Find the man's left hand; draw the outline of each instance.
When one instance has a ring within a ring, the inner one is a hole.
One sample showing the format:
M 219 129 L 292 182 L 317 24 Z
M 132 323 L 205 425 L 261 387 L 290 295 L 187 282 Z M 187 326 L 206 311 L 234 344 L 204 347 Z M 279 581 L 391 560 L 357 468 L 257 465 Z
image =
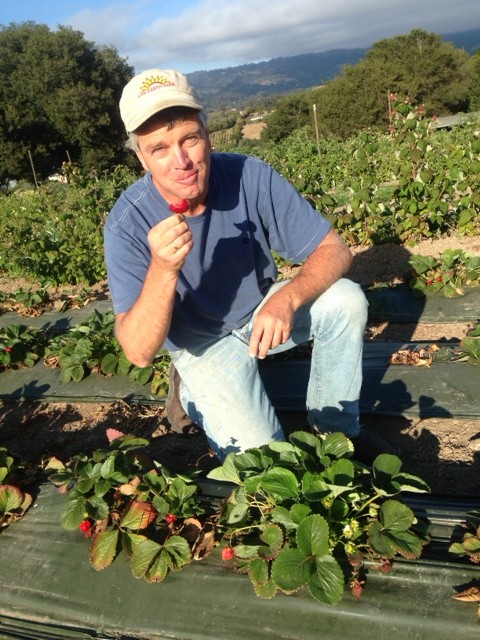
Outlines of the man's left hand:
M 249 352 L 252 357 L 265 358 L 269 350 L 274 349 L 288 340 L 293 326 L 294 311 L 293 307 L 288 299 L 281 295 L 281 290 L 266 301 L 259 311 L 255 318 L 249 344 Z

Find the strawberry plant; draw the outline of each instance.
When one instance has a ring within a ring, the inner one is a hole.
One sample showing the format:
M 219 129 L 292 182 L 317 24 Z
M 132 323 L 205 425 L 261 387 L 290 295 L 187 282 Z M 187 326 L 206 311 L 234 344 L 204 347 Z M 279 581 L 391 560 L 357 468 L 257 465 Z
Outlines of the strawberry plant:
M 463 295 L 466 286 L 480 285 L 480 256 L 469 256 L 460 249 L 450 249 L 443 252 L 438 259 L 431 256 L 414 255 L 408 260 L 413 272 L 413 276 L 410 280 L 409 284 L 414 295 L 418 296 L 431 295 L 442 295 L 448 297 Z
M 158 353 L 153 362 L 145 367 L 138 367 L 129 362 L 117 341 L 115 339 L 115 351 L 106 354 L 102 359 L 100 363 L 100 372 L 106 375 L 114 375 L 125 376 L 143 386 L 150 382 L 150 389 L 155 395 L 164 396 L 168 393 L 168 370 L 170 359 L 167 350 L 162 350 Z
M 464 533 L 460 542 L 455 542 L 450 545 L 449 550 L 450 553 L 459 557 L 465 557 L 469 559 L 469 561 L 475 564 L 480 564 L 480 511 L 471 511 L 466 514 L 466 521 L 460 525 L 464 529 Z
M 370 469 L 352 460 L 353 444 L 341 433 L 318 437 L 302 431 L 291 434 L 289 442 L 276 442 L 238 454 L 229 454 L 223 464 L 209 473 L 209 478 L 235 485 L 230 495 L 222 501 L 209 499 L 199 492 L 193 476 L 171 475 L 165 467 L 138 452 L 149 441 L 108 428 L 109 448 L 93 452 L 92 456 L 78 455 L 65 464 L 54 457 L 45 466 L 50 480 L 67 498 L 60 518 L 63 528 L 78 531 L 90 541 L 89 555 L 92 566 L 98 571 L 107 568 L 122 550 L 129 556 L 133 575 L 152 583 L 163 580 L 169 572 L 181 570 L 193 559 L 200 559 L 210 553 L 215 544 L 223 541 L 222 561 L 231 561 L 240 572 L 248 573 L 258 596 L 269 598 L 279 591 L 291 594 L 306 585 L 315 600 L 332 605 L 341 600 L 346 582 L 355 597 L 359 597 L 363 588 L 363 563 L 369 560 L 375 569 L 385 572 L 391 571 L 394 556 L 417 559 L 428 540 L 423 523 L 419 522 L 410 508 L 396 497 L 401 491 L 428 492 L 428 486 L 418 477 L 402 472 L 400 459 L 388 454 L 379 455 Z
M 355 596 L 359 596 L 362 588 L 361 571 L 364 561 L 371 561 L 374 567 L 385 571 L 390 570 L 393 557 L 418 558 L 427 539 L 424 528 L 409 507 L 395 497 L 402 491 L 421 492 L 430 490 L 421 479 L 401 471 L 401 461 L 395 455 L 383 454 L 377 457 L 371 470 L 352 460 L 353 445 L 343 434 L 335 433 L 325 436 L 316 436 L 302 431 L 291 434 L 288 442 L 274 443 L 236 455 L 228 455 L 222 466 L 210 472 L 209 478 L 231 483 L 237 486 L 225 503 L 219 519 L 229 557 L 233 556 L 236 569 L 248 574 L 257 596 L 269 598 L 279 592 L 292 593 L 305 586 L 314 598 L 323 603 L 334 604 L 342 598 L 346 580 Z M 351 572 L 346 579 L 348 564 Z
M 168 390 L 168 375 L 169 357 L 166 351 L 161 351 L 151 365 L 142 368 L 135 366 L 128 361 L 114 334 L 115 317 L 112 311 L 103 314 L 96 309 L 85 322 L 78 324 L 69 331 L 54 337 L 49 340 L 46 347 L 44 361 L 47 366 L 61 369 L 61 381 L 67 383 L 71 381 L 79 382 L 92 372 L 96 372 L 106 376 L 116 375 L 125 376 L 143 386 L 150 382 L 152 392 L 158 395 L 165 395 Z
M 52 284 L 48 281 L 42 281 L 39 287 L 20 288 L 10 293 L 0 292 L 0 312 L 16 311 L 19 315 L 26 316 L 39 316 L 46 310 L 54 309 L 58 313 L 63 312 L 70 308 L 81 308 L 93 300 L 95 296 L 91 291 L 84 288 L 69 292 L 65 291 L 59 292 L 54 289 Z
M 51 284 L 48 280 L 42 283 L 41 287 L 35 289 L 31 288 L 25 289 L 21 288 L 14 294 L 14 298 L 17 305 L 26 310 L 35 310 L 42 306 L 48 305 L 51 301 L 49 290 Z
M 445 233 L 454 227 L 454 213 L 449 205 L 451 182 L 445 176 L 434 171 L 431 166 L 434 152 L 430 140 L 436 123 L 432 120 L 425 118 L 423 106 L 414 106 L 407 100 L 398 99 L 393 102 L 393 119 L 392 132 L 395 137 L 395 142 L 399 149 L 397 156 L 399 162 L 397 170 L 398 182 L 392 195 L 390 206 L 395 223 L 395 229 L 400 240 L 405 241 Z
M 21 315 L 40 315 L 42 308 L 51 303 L 51 299 L 49 291 L 50 284 L 48 281 L 43 283 L 39 288 L 34 288 L 30 287 L 25 289 L 21 287 L 16 291 L 10 294 L 2 294 L 0 303 L 4 311 L 11 311 L 15 310 Z
M 94 310 L 93 314 L 84 322 L 75 326 L 67 332 L 54 337 L 48 342 L 45 352 L 45 364 L 52 367 L 61 367 L 61 382 L 80 381 L 93 370 L 101 370 L 101 359 L 112 352 L 119 352 L 119 347 L 114 337 L 114 316 L 112 312 L 102 314 L 98 310 Z
M 32 504 L 32 497 L 18 486 L 19 482 L 17 477 L 20 466 L 8 452 L 6 448 L 0 446 L 0 530 L 23 517 L 25 513 Z
M 389 364 L 394 365 L 402 365 L 425 366 L 429 367 L 433 363 L 454 363 L 467 362 L 474 365 L 480 365 L 480 323 L 474 328 L 467 332 L 467 336 L 454 346 L 444 345 L 440 346 L 436 343 L 432 343 L 424 347 L 408 348 L 402 348 L 392 354 L 388 360 Z
M 37 190 L 0 197 L 0 269 L 10 275 L 19 275 L 34 279 L 47 278 L 56 284 L 92 284 L 106 278 L 103 250 L 103 225 L 107 214 L 120 193 L 135 179 L 134 174 L 125 167 L 117 167 L 111 172 L 100 177 L 94 173 L 84 174 L 72 165 L 66 164 L 63 171 L 69 183 L 54 191 L 42 186 Z
M 466 337 L 461 340 L 460 344 L 460 348 L 463 353 L 463 359 L 465 359 L 471 364 L 480 365 L 480 323 L 468 332 Z
M 68 530 L 80 530 L 90 541 L 89 555 L 92 566 L 98 571 L 107 568 L 122 550 L 129 556 L 133 575 L 149 582 L 162 581 L 170 571 L 179 571 L 194 558 L 209 552 L 213 545 L 212 528 L 199 521 L 206 514 L 197 497 L 197 485 L 187 476 L 172 476 L 165 467 L 139 453 L 138 449 L 149 445 L 148 440 L 124 434 L 110 428 L 107 432 L 110 441 L 108 449 L 95 451 L 92 457 L 77 455 L 67 465 L 56 459 L 51 459 L 46 468 L 49 478 L 59 491 L 67 495 L 61 518 L 61 525 Z
M 0 328 L 0 369 L 29 367 L 33 367 L 43 353 L 45 338 L 40 330 L 29 328 L 23 325 L 10 324 Z

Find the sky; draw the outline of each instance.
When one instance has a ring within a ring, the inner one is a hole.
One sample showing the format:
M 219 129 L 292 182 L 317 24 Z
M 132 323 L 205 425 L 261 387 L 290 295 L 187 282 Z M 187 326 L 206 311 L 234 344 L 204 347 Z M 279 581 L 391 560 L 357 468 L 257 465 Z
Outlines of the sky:
M 83 33 L 86 39 L 98 45 L 113 45 L 121 56 L 138 72 L 155 67 L 176 69 L 188 73 L 199 70 L 221 69 L 281 57 L 340 48 L 368 47 L 380 40 L 408 33 L 416 28 L 441 34 L 480 28 L 480 0 L 216 0 L 0 0 L 0 26 L 28 21 L 48 25 L 53 32 L 60 25 L 68 26 Z

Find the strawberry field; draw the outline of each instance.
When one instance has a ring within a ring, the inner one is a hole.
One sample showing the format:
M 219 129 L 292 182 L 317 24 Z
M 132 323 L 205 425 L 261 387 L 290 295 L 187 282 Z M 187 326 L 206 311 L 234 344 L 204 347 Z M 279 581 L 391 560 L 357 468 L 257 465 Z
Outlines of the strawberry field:
M 281 144 L 262 147 L 262 155 L 325 214 L 350 245 L 375 245 L 387 242 L 406 244 L 454 233 L 465 236 L 475 236 L 480 230 L 480 123 L 473 122 L 450 131 L 436 130 L 434 120 L 423 118 L 422 112 L 407 103 L 394 104 L 396 114 L 389 134 L 366 132 L 345 142 L 322 139 L 318 146 L 300 130 Z M 13 277 L 23 276 L 35 283 L 55 285 L 90 285 L 106 278 L 102 247 L 102 227 L 107 213 L 122 190 L 136 178 L 127 168 L 118 167 L 109 174 L 82 175 L 74 166 L 64 165 L 65 183 L 50 183 L 38 189 L 19 189 L 13 193 L 0 196 L 0 269 L 6 275 Z
M 370 300 L 370 336 L 365 337 L 364 423 L 392 438 L 402 451 L 401 456 L 380 456 L 369 470 L 352 459 L 352 443 L 337 434 L 323 440 L 303 431 L 301 405 L 306 356 L 266 363 L 265 380 L 289 436 L 289 442 L 228 459 L 216 467 L 202 433 L 173 434 L 162 411 L 168 384 L 168 355 L 161 352 L 151 366 L 141 369 L 129 365 L 114 336 L 102 248 L 102 227 L 112 203 L 135 176 L 122 166 L 107 174 L 84 175 L 71 165 L 64 166 L 65 181 L 0 194 L 0 267 L 2 274 L 0 345 L 1 418 L 0 439 L 0 546 L 6 544 L 4 583 L 17 573 L 0 608 L 0 628 L 29 628 L 29 637 L 45 637 L 45 622 L 52 637 L 64 637 L 63 621 L 72 637 L 116 637 L 119 614 L 126 637 L 155 637 L 192 632 L 177 606 L 187 592 L 197 620 L 208 611 L 218 637 L 278 637 L 266 627 L 283 615 L 289 633 L 318 638 L 319 619 L 332 629 L 338 624 L 337 610 L 348 620 L 362 611 L 366 627 L 383 637 L 379 609 L 393 621 L 402 602 L 402 579 L 420 603 L 420 624 L 430 624 L 437 638 L 451 637 L 450 622 L 466 639 L 476 635 L 475 612 L 458 601 L 477 602 L 479 452 L 480 270 L 480 122 L 443 132 L 408 103 L 395 103 L 391 130 L 385 134 L 366 132 L 344 143 L 324 139 L 318 146 L 299 131 L 282 144 L 263 148 L 262 155 L 325 213 L 362 261 L 370 251 L 372 268 L 359 278 Z M 41 570 L 47 563 L 66 565 L 66 584 Z M 398 622 L 402 638 L 418 637 L 403 612 Z M 228 612 L 232 596 L 247 620 L 238 633 L 238 615 Z M 24 589 L 33 571 L 42 603 Z M 150 616 L 159 600 L 165 605 L 162 620 Z M 9 593 L 22 593 L 23 610 L 16 608 Z M 448 238 L 448 246 L 432 255 L 429 247 Z M 381 340 L 386 323 L 398 335 Z M 451 336 L 441 335 L 449 319 L 455 325 Z M 278 262 L 282 276 L 296 267 Z M 420 324 L 428 349 L 416 339 Z M 110 595 L 113 583 L 122 585 L 113 601 Z M 75 594 L 68 585 L 79 574 Z M 383 278 L 397 258 L 402 260 Z M 453 449 L 461 441 L 462 456 Z M 14 559 L 20 547 L 23 562 Z

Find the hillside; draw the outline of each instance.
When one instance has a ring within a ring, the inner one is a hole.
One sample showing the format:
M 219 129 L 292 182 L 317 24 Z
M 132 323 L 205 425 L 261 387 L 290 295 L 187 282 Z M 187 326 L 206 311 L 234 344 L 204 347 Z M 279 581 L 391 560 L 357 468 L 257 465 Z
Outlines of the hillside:
M 287 57 L 280 57 L 261 62 L 207 71 L 199 71 L 188 74 L 191 83 L 200 93 L 204 105 L 209 112 L 222 107 L 239 107 L 256 98 L 272 97 L 298 90 L 303 90 L 320 85 L 337 76 L 345 65 L 354 65 L 364 57 L 369 48 L 354 48 L 350 49 L 336 49 Z M 459 48 L 463 48 L 471 55 L 480 45 L 480 28 L 466 32 L 443 34 L 442 38 Z
M 267 61 L 208 71 L 198 71 L 188 75 L 192 84 L 200 92 L 205 107 L 210 110 L 224 106 L 240 107 L 248 101 L 256 97 L 273 96 L 320 85 L 339 74 L 345 64 L 356 64 L 365 54 L 368 49 L 341 49 L 323 52 L 276 58 Z

